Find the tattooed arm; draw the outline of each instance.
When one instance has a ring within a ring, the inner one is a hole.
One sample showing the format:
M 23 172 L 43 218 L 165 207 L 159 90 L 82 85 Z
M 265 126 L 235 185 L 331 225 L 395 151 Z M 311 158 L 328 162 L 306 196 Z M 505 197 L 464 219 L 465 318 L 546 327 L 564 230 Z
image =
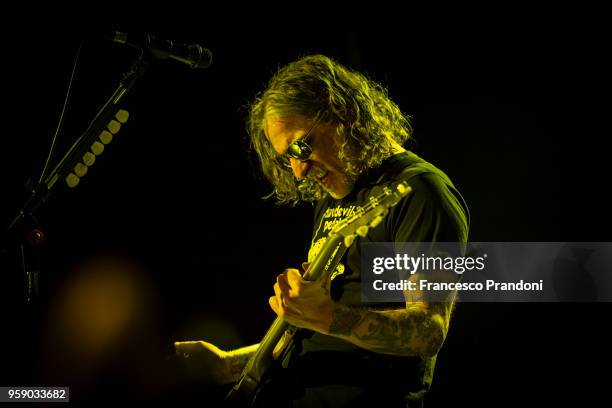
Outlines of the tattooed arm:
M 319 282 L 304 281 L 297 270 L 288 269 L 277 277 L 277 282 L 274 286 L 275 295 L 269 299 L 270 305 L 277 315 L 293 325 L 341 338 L 363 348 L 384 354 L 432 356 L 438 352 L 444 341 L 447 332 L 454 296 L 454 292 L 447 295 L 448 302 L 423 302 L 421 294 L 416 291 L 405 292 L 406 308 L 395 310 L 373 310 L 346 306 L 334 302 L 330 297 L 328 289 Z M 415 274 L 411 279 L 416 279 L 419 274 Z
M 447 332 L 450 314 L 451 304 L 441 303 L 412 302 L 407 304 L 406 309 L 388 310 L 375 310 L 351 307 L 337 304 L 333 309 L 331 323 L 328 334 L 348 341 L 369 350 L 385 354 L 412 356 L 433 356 L 437 354 L 443 343 Z
M 403 355 L 432 356 L 436 355 L 444 342 L 448 329 L 456 291 L 439 292 L 440 299 L 447 299 L 442 302 L 426 302 L 422 293 L 417 290 L 408 290 L 403 293 L 406 300 L 406 309 L 384 310 L 378 310 L 350 307 L 337 304 L 332 313 L 329 334 L 346 340 L 366 349 L 385 354 Z M 431 271 L 428 276 L 418 272 L 409 277 L 411 281 L 417 283 L 421 279 L 427 279 L 440 282 L 453 282 L 456 278 L 453 272 Z

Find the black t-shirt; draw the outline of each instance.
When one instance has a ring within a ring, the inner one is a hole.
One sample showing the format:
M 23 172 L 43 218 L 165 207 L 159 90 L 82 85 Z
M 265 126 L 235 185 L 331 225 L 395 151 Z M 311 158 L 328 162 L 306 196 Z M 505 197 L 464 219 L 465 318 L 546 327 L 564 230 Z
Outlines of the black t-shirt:
M 312 261 L 322 246 L 328 234 L 337 222 L 347 217 L 365 204 L 376 188 L 399 179 L 408 181 L 413 191 L 392 208 L 383 222 L 370 230 L 365 238 L 359 238 L 349 249 L 332 275 L 331 294 L 335 302 L 356 307 L 373 307 L 361 303 L 361 271 L 360 242 L 466 242 L 469 222 L 466 204 L 449 179 L 442 171 L 410 152 L 405 152 L 387 158 L 380 167 L 369 171 L 358 179 L 351 193 L 339 201 L 328 196 L 316 204 L 313 234 L 308 260 Z M 362 405 L 367 403 L 396 402 L 401 405 L 403 398 L 420 399 L 431 383 L 436 358 L 404 357 L 380 354 L 363 349 L 339 338 L 309 331 L 301 331 L 300 341 L 284 365 L 300 389 L 299 394 L 295 396 L 294 406 L 337 406 Z M 394 308 L 405 307 L 395 303 Z

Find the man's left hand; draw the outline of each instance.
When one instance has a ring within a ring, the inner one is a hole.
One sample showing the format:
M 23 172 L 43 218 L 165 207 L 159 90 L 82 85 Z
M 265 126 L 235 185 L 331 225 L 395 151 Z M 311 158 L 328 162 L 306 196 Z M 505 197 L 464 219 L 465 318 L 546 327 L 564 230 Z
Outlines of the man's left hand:
M 327 334 L 331 325 L 332 315 L 335 305 L 329 294 L 329 289 L 319 281 L 305 281 L 297 269 L 285 269 L 282 274 L 278 275 L 274 288 L 275 295 L 269 298 L 270 305 L 276 314 L 292 325 L 316 331 L 320 333 Z

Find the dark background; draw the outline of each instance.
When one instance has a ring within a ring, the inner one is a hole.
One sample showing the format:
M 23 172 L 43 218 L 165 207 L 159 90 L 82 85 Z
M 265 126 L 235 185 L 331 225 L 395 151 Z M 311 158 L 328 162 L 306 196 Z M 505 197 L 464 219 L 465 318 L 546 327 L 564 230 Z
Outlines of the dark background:
M 307 206 L 289 210 L 260 199 L 270 190 L 258 174 L 255 156 L 248 152 L 244 123 L 246 106 L 277 68 L 308 53 L 324 53 L 384 84 L 403 111 L 413 117 L 414 141 L 410 148 L 448 173 L 469 202 L 472 216 L 471 241 L 610 241 L 610 217 L 605 195 L 607 189 L 604 114 L 607 74 L 603 61 L 603 31 L 597 23 L 576 26 L 552 19 L 468 27 L 398 27 L 310 25 L 308 29 L 220 26 L 213 28 L 148 30 L 171 39 L 202 44 L 214 53 L 210 69 L 194 70 L 173 61 L 156 62 L 123 103 L 132 116 L 75 190 L 59 187 L 37 217 L 48 238 L 41 252 L 41 297 L 36 308 L 20 306 L 20 275 L 11 268 L 14 253 L 5 254 L 2 267 L 3 318 L 0 385 L 71 385 L 72 399 L 86 402 L 112 400 L 121 392 L 138 401 L 208 398 L 215 392 L 184 385 L 197 382 L 170 362 L 173 340 L 205 338 L 226 349 L 258 342 L 274 315 L 266 304 L 276 274 L 285 267 L 298 265 L 305 257 L 309 243 L 311 209 Z M 600 371 L 609 367 L 608 303 L 562 303 L 556 304 L 458 304 L 427 403 L 434 406 L 500 403 L 593 402 L 604 391 Z M 0 148 L 0 221 L 7 226 L 23 201 L 23 185 L 41 170 L 58 117 L 78 44 L 88 30 L 30 30 L 11 43 L 4 61 L 5 116 Z M 112 90 L 136 56 L 129 48 L 98 40 L 85 41 L 58 150 L 62 155 Z M 96 331 L 108 308 L 124 318 L 106 337 Z M 98 349 L 79 349 L 89 337 L 102 340 Z M 109 262 L 125 272 L 104 274 Z M 138 32 L 130 26 L 112 28 Z

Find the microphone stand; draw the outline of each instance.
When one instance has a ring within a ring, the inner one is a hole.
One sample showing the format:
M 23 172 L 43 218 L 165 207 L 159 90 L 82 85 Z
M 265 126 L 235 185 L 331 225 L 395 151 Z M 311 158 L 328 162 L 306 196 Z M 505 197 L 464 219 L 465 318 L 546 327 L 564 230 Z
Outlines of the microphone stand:
M 25 300 L 28 305 L 33 304 L 38 296 L 38 263 L 36 258 L 37 250 L 42 244 L 44 240 L 44 233 L 39 227 L 35 215 L 40 206 L 48 199 L 60 180 L 66 180 L 70 187 L 75 187 L 79 179 L 73 172 L 77 165 L 83 166 L 82 161 L 107 125 L 115 116 L 119 110 L 118 104 L 129 91 L 137 80 L 142 76 L 153 61 L 149 53 L 141 52 L 138 59 L 122 77 L 118 86 L 112 95 L 94 117 L 89 126 L 71 147 L 54 169 L 48 175 L 42 174 L 39 180 L 27 183 L 26 188 L 29 196 L 6 230 L 1 255 L 7 254 L 9 246 L 18 249 L 18 263 L 24 275 L 25 283 Z

